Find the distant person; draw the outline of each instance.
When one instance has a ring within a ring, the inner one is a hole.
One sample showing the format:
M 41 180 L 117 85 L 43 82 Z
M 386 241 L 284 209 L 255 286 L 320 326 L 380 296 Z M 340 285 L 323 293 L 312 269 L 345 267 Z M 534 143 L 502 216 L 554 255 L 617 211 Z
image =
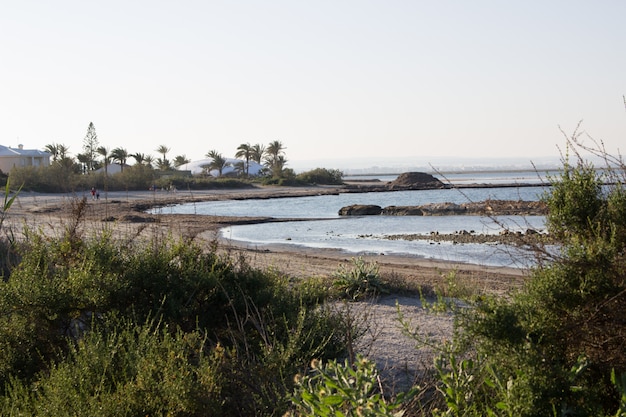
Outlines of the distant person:
M 99 200 L 100 194 L 100 193 L 97 189 L 96 191 L 96 200 Z
M 96 198 L 96 191 L 95 187 L 92 187 L 91 191 L 92 199 L 93 200 L 97 199 Z

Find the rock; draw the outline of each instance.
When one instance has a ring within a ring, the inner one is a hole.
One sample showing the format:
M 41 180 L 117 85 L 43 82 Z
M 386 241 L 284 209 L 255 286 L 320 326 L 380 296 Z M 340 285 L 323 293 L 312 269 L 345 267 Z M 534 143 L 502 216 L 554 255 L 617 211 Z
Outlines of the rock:
M 417 206 L 388 206 L 383 209 L 381 214 L 384 215 L 407 216 L 419 216 L 423 215 L 422 209 Z
M 134 223 L 152 223 L 157 222 L 157 219 L 153 217 L 147 216 L 136 215 L 128 214 L 129 215 L 124 215 L 121 219 L 122 221 Z
M 352 205 L 346 206 L 341 208 L 338 213 L 340 216 L 349 215 L 355 216 L 364 215 L 380 215 L 382 212 L 382 208 L 377 205 Z
M 393 181 L 389 183 L 389 190 L 411 190 L 434 189 L 446 188 L 446 185 L 440 181 L 440 180 L 429 174 L 421 172 L 408 172 L 400 175 Z
M 443 203 L 434 203 L 418 206 L 421 210 L 423 215 L 454 215 L 467 214 L 467 207 L 463 205 L 458 204 L 449 202 Z
M 487 216 L 510 215 L 546 215 L 548 211 L 545 202 L 534 201 L 488 200 L 490 201 L 462 203 L 460 204 L 450 202 L 436 203 L 432 203 L 416 206 L 388 206 L 383 209 L 379 206 L 371 205 L 354 205 L 343 207 L 339 212 L 340 215 L 376 215 L 380 214 L 384 215 L 405 216 L 434 216 L 457 215 L 480 215 Z

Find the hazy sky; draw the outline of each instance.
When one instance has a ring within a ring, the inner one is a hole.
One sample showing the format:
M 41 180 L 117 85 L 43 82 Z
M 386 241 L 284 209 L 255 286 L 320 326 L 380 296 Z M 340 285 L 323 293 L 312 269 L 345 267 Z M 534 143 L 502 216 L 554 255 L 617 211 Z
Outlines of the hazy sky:
M 101 145 L 159 156 L 154 150 L 161 144 L 171 147 L 170 158 L 183 153 L 195 161 L 214 149 L 231 158 L 240 143 L 266 143 L 279 139 L 287 148 L 287 160 L 295 166 L 310 158 L 413 157 L 420 161 L 433 157 L 536 157 L 557 154 L 564 141 L 558 126 L 570 134 L 581 119 L 583 129 L 614 151 L 626 142 L 626 111 L 623 100 L 626 88 L 626 1 L 469 1 L 318 0 L 314 1 L 167 1 L 5 0 L 0 3 L 0 144 L 40 149 L 52 142 L 68 145 L 72 154 L 80 153 L 89 122 L 94 122 Z

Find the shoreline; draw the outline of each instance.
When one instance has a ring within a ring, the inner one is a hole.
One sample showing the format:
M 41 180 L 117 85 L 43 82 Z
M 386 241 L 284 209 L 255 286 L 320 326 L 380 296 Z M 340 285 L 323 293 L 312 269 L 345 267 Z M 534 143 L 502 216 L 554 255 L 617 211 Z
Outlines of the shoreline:
M 203 201 L 251 198 L 294 197 L 343 191 L 338 187 L 310 187 L 305 190 L 301 188 L 269 188 L 176 193 L 143 191 L 102 193 L 100 200 L 90 200 L 90 193 L 53 194 L 23 193 L 16 198 L 0 231 L 7 233 L 9 227 L 18 232 L 25 227 L 46 235 L 62 237 L 66 230 L 76 227 L 76 211 L 85 196 L 84 212 L 78 227 L 80 235 L 89 238 L 106 232 L 130 245 L 136 241 L 140 244 L 156 239 L 178 238 L 188 240 L 208 249 L 217 248 L 218 253 L 230 257 L 235 263 L 243 260 L 251 267 L 266 271 L 273 271 L 289 279 L 331 278 L 324 285 L 331 285 L 332 279 L 341 266 L 352 267 L 351 262 L 355 255 L 332 249 L 316 249 L 279 245 L 272 245 L 262 248 L 237 242 L 219 237 L 219 229 L 226 226 L 248 222 L 277 221 L 269 218 L 210 216 L 205 215 L 147 214 L 146 208 Z M 377 264 L 381 278 L 394 290 L 375 299 L 351 304 L 349 308 L 367 320 L 363 322 L 364 333 L 355 346 L 356 351 L 374 360 L 380 370 L 383 383 L 393 389 L 411 386 L 420 375 L 431 368 L 434 352 L 428 347 L 416 348 L 415 341 L 404 334 L 398 326 L 399 309 L 421 335 L 435 341 L 449 340 L 454 335 L 454 317 L 449 314 L 426 314 L 421 295 L 434 302 L 437 294 L 449 294 L 451 286 L 457 291 L 501 297 L 507 297 L 526 281 L 527 271 L 520 269 L 453 263 L 407 256 L 387 255 L 369 255 L 362 258 L 365 262 Z M 423 293 L 417 294 L 416 288 L 420 288 Z M 342 308 L 343 304 L 338 303 L 335 308 Z
M 12 227 L 19 232 L 25 225 L 45 233 L 59 234 L 71 219 L 77 201 L 85 197 L 84 231 L 112 230 L 122 236 L 146 237 L 167 234 L 193 240 L 200 240 L 202 245 L 210 245 L 217 242 L 219 249 L 227 253 L 242 256 L 254 267 L 276 269 L 295 278 L 319 276 L 330 276 L 357 255 L 333 249 L 317 249 L 279 245 L 257 246 L 244 244 L 219 237 L 219 229 L 231 225 L 286 220 L 261 217 L 239 217 L 168 214 L 146 214 L 147 209 L 177 204 L 234 199 L 301 197 L 345 192 L 345 187 L 262 187 L 239 189 L 166 192 L 167 191 L 103 192 L 99 200 L 92 200 L 89 192 L 77 193 L 50 194 L 26 192 L 20 193 L 9 210 L 3 228 Z M 464 282 L 487 293 L 505 295 L 522 284 L 527 271 L 518 268 L 496 267 L 457 263 L 406 256 L 373 254 L 362 256 L 368 262 L 375 262 L 379 265 L 381 273 L 389 277 L 399 276 L 432 288 L 440 288 L 445 285 L 448 274 L 454 274 Z

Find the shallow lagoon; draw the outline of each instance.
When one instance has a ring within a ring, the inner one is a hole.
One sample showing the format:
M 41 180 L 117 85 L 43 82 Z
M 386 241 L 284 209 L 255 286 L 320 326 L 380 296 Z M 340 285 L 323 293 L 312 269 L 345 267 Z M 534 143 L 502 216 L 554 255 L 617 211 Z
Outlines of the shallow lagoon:
M 418 205 L 430 203 L 480 201 L 491 199 L 536 201 L 546 191 L 546 187 L 532 187 L 515 187 L 430 190 L 391 192 L 357 193 L 289 198 L 215 201 L 160 208 L 152 212 L 231 216 L 258 216 L 282 219 L 304 219 L 296 221 L 287 221 L 227 227 L 221 230 L 221 236 L 257 248 L 277 244 L 316 248 L 338 249 L 354 255 L 377 254 L 390 254 L 492 266 L 526 267 L 532 264 L 532 257 L 517 248 L 492 244 L 454 244 L 450 242 L 435 243 L 427 241 L 387 240 L 385 236 L 393 234 L 428 234 L 432 232 L 451 233 L 463 230 L 495 235 L 505 228 L 515 231 L 523 231 L 529 228 L 543 230 L 545 220 L 543 216 L 512 216 L 493 218 L 474 216 L 382 216 L 340 217 L 337 213 L 341 207 L 353 204 L 374 204 L 382 206 L 397 205 Z

